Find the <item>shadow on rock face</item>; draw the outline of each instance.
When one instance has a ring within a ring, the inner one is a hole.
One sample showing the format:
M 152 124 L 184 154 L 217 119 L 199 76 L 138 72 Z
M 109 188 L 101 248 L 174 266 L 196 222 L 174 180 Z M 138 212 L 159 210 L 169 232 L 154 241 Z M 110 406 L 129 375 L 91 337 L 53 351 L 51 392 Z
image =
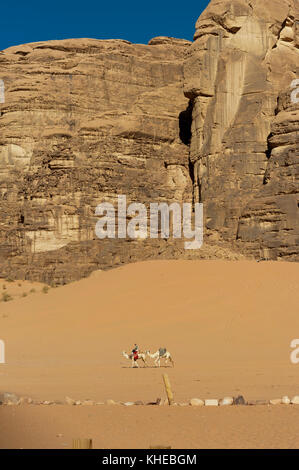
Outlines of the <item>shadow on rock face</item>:
M 179 114 L 179 126 L 180 130 L 179 135 L 182 142 L 186 145 L 190 145 L 191 139 L 191 131 L 192 117 L 193 103 L 191 99 L 190 98 L 187 108 Z

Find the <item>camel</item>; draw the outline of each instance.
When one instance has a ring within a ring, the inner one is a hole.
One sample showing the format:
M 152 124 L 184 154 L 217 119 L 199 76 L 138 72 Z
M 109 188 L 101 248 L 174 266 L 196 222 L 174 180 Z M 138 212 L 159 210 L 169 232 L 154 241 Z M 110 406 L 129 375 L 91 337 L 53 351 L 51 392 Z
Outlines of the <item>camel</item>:
M 170 353 L 167 349 L 163 348 L 158 349 L 155 353 L 151 354 L 149 350 L 147 353 L 147 355 L 153 359 L 156 366 L 156 367 L 160 367 L 160 361 L 161 359 L 165 359 L 165 366 L 168 362 L 168 359 L 171 363 L 173 368 L 174 366 L 174 362 Z
M 135 361 L 134 356 L 132 353 L 128 354 L 124 351 L 123 350 L 122 354 L 125 358 L 132 361 L 132 367 L 139 367 L 138 362 L 138 361 L 140 358 L 143 362 L 145 367 L 147 366 L 146 359 L 147 354 L 148 356 L 149 351 L 146 351 L 146 353 L 139 352 L 138 355 L 138 359 L 136 360 Z

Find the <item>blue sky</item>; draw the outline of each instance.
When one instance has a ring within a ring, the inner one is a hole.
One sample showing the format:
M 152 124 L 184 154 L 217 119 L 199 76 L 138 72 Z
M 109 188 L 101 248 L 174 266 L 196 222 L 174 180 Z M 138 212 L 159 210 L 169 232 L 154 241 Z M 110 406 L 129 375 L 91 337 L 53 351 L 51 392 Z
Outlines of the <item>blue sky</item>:
M 200 14 L 210 1 L 206 0 L 187 0 L 183 1 L 171 0 L 129 0 L 125 1 L 97 0 L 51 0 L 47 2 L 39 0 L 1 0 L 0 9 L 0 50 L 15 45 L 43 40 L 85 37 L 101 39 L 118 38 L 128 40 L 135 43 L 147 43 L 149 39 L 158 35 L 178 37 L 192 40 L 195 22 Z

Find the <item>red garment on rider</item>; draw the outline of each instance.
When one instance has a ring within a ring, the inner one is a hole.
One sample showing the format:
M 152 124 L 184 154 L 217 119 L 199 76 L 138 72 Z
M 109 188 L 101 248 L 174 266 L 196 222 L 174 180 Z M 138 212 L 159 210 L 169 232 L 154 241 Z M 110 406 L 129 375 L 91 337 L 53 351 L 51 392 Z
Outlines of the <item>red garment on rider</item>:
M 138 352 L 136 352 L 138 351 L 134 352 L 134 359 L 135 361 L 138 360 Z

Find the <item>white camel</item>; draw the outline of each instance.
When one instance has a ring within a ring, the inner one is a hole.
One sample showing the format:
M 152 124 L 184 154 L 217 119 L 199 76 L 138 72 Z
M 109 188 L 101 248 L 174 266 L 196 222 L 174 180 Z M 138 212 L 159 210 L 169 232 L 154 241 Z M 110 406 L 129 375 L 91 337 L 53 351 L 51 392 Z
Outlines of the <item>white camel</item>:
M 170 353 L 167 349 L 163 348 L 158 349 L 155 353 L 151 354 L 149 350 L 147 353 L 147 355 L 153 359 L 156 366 L 156 367 L 160 367 L 160 361 L 161 359 L 165 359 L 165 364 L 166 366 L 169 360 L 172 365 L 173 368 L 174 366 L 174 362 Z
M 123 350 L 122 354 L 125 358 L 132 361 L 132 367 L 139 367 L 138 362 L 139 359 L 143 360 L 144 366 L 147 366 L 146 357 L 148 355 L 149 351 L 145 351 L 147 352 L 145 353 L 138 352 L 138 359 L 136 360 L 135 361 L 134 356 L 132 353 L 128 354 L 124 351 Z

